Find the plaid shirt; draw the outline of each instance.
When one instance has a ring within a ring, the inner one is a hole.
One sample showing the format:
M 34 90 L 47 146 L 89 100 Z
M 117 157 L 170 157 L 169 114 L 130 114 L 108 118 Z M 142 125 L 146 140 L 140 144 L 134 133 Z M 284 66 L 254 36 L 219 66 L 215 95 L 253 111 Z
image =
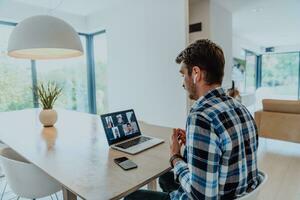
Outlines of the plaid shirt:
M 170 194 L 171 200 L 199 199 L 204 200 L 214 200 L 223 199 L 230 200 L 243 195 L 248 192 L 254 189 L 258 184 L 257 156 L 258 138 L 257 129 L 253 118 L 247 109 L 242 105 L 231 97 L 227 96 L 222 88 L 216 88 L 197 100 L 192 107 L 189 115 L 187 119 L 186 130 L 187 136 L 185 149 L 187 162 L 183 161 L 176 162 L 174 169 L 175 176 L 180 182 L 180 188 Z

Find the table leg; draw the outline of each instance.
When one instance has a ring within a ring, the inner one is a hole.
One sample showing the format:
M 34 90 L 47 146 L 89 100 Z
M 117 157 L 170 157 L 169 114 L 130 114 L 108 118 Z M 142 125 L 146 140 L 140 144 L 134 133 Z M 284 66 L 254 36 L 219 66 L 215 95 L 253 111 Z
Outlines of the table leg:
M 148 191 L 149 190 L 156 191 L 157 189 L 157 183 L 156 179 L 152 181 L 147 184 Z
M 73 193 L 67 189 L 63 187 L 62 191 L 63 189 L 63 200 L 77 200 L 77 196 Z

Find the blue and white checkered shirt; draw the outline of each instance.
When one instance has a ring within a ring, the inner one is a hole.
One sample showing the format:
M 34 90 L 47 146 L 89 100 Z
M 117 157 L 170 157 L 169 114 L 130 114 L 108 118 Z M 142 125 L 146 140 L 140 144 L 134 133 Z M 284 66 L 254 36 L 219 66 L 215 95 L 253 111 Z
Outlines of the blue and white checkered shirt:
M 186 158 L 187 162 L 183 161 L 176 162 L 174 172 L 181 185 L 179 189 L 169 194 L 172 200 L 198 199 L 203 200 L 230 200 L 240 196 L 254 189 L 258 184 L 257 154 L 258 142 L 258 137 L 257 130 L 254 119 L 246 108 L 234 99 L 226 95 L 222 88 L 217 88 L 212 90 L 195 102 L 192 107 L 186 123 Z

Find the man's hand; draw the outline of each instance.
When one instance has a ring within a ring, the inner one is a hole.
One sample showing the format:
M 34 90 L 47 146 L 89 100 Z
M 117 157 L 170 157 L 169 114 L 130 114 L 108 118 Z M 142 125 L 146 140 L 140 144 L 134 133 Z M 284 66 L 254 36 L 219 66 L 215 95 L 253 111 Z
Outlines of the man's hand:
M 170 158 L 171 158 L 176 154 L 181 155 L 181 153 L 180 151 L 183 144 L 185 144 L 185 131 L 181 129 L 173 129 L 173 133 L 171 138 L 170 149 Z M 172 161 L 172 166 L 175 166 L 176 162 L 182 160 L 181 158 L 177 158 L 173 160 Z
M 178 129 L 173 129 L 173 133 L 171 137 L 170 150 L 170 155 L 171 157 L 176 154 L 182 155 L 180 151 L 183 144 L 182 140 L 179 138 L 183 136 L 182 135 L 181 131 L 178 131 Z
M 179 128 L 175 129 L 177 130 L 179 137 L 179 142 L 180 142 L 184 145 L 186 145 L 186 131 L 182 129 Z

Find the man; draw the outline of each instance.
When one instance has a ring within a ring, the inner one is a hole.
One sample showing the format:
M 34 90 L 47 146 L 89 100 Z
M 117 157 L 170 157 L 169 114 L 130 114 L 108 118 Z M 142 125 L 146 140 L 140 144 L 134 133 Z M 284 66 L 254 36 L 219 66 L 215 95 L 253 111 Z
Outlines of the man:
M 127 123 L 126 126 L 127 128 L 126 135 L 130 135 L 133 134 L 133 129 L 130 123 Z
M 107 117 L 106 118 L 107 126 L 108 128 L 112 128 L 114 126 L 113 123 L 111 116 Z
M 121 137 L 119 131 L 118 127 L 114 127 L 113 130 L 114 139 L 116 139 Z
M 161 179 L 159 183 L 165 183 L 162 189 L 166 191 L 166 186 L 171 185 L 175 187 L 175 191 L 159 192 L 144 191 L 140 190 L 128 196 L 126 199 L 162 199 L 183 200 L 188 199 L 231 200 L 243 195 L 255 189 L 258 184 L 257 155 L 258 140 L 257 129 L 254 120 L 246 108 L 237 101 L 226 95 L 225 91 L 220 87 L 223 79 L 225 61 L 223 53 L 220 47 L 208 40 L 198 40 L 180 53 L 176 60 L 181 66 L 180 72 L 183 78 L 183 86 L 188 92 L 190 99 L 196 100 L 191 109 L 186 122 L 186 131 L 179 129 L 175 129 L 171 138 L 170 153 L 170 161 L 171 165 L 174 169 L 175 179 L 180 183 L 177 187 L 172 180 L 166 181 Z M 185 144 L 185 152 L 186 156 L 182 156 L 180 149 Z M 170 178 L 170 172 L 160 179 Z

